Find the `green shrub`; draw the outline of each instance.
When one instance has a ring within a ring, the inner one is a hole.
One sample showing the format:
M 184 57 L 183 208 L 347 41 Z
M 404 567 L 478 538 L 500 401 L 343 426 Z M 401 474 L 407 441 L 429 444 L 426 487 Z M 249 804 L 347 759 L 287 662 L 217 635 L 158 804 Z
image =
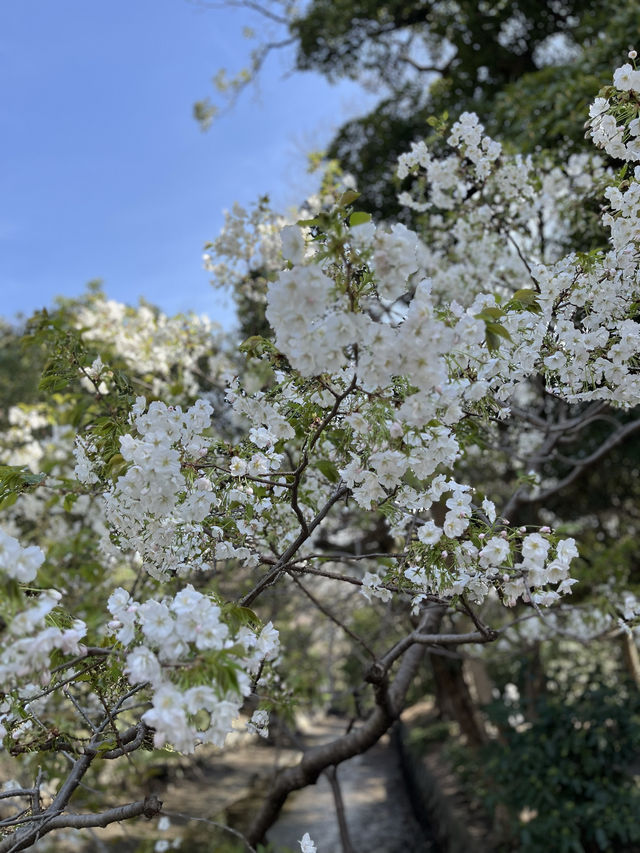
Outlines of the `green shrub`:
M 538 699 L 534 708 L 529 709 L 516 702 L 510 704 L 496 703 L 487 709 L 488 716 L 501 732 L 501 738 L 493 741 L 471 760 L 467 757 L 464 761 L 465 776 L 476 783 L 476 792 L 493 813 L 508 811 L 511 837 L 515 845 L 506 842 L 504 848 L 530 852 L 549 851 L 556 853 L 594 853 L 602 851 L 640 851 L 640 776 L 633 774 L 640 772 L 640 694 L 634 685 L 622 685 L 615 689 L 591 684 L 571 701 L 558 694 L 548 694 Z

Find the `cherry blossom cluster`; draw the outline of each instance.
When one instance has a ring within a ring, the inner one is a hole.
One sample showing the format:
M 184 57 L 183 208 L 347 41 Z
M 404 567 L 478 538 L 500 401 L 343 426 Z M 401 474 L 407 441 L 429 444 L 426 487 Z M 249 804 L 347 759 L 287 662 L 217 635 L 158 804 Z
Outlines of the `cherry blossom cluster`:
M 498 535 L 478 534 L 476 545 L 472 539 L 457 542 L 440 540 L 441 534 L 437 527 L 426 525 L 417 532 L 419 541 L 429 546 L 429 551 L 419 547 L 415 553 L 422 557 L 422 566 L 413 565 L 405 570 L 405 578 L 423 589 L 413 600 L 414 611 L 427 594 L 438 594 L 444 597 L 466 594 L 476 603 L 481 604 L 494 589 L 504 605 L 514 606 L 519 598 L 539 606 L 549 606 L 569 592 L 576 579 L 570 577 L 570 561 L 579 555 L 574 540 L 570 538 L 553 542 L 549 537 L 536 532 L 519 537 L 509 536 L 504 530 Z M 433 548 L 434 540 L 440 543 L 440 552 Z M 448 506 L 458 499 L 454 497 L 447 500 Z M 458 519 L 464 519 L 463 513 L 457 513 Z
M 477 296 L 466 312 L 453 302 L 444 316 L 427 278 L 419 238 L 398 224 L 388 232 L 370 223 L 352 228 L 349 240 L 356 251 L 351 263 L 368 263 L 376 281 L 375 295 L 384 302 L 393 302 L 408 292 L 412 297 L 408 310 L 398 306 L 399 322 L 376 322 L 363 297 L 373 295 L 363 288 L 356 294 L 323 264 L 300 262 L 300 249 L 289 255 L 290 266 L 269 284 L 267 316 L 276 333 L 276 343 L 297 370 L 305 376 L 355 370 L 360 385 L 369 392 L 388 386 L 392 376 L 409 375 L 419 392 L 407 399 L 406 409 L 419 406 L 419 421 L 425 423 L 438 414 L 435 402 L 459 397 L 460 375 L 466 371 L 475 381 L 490 378 L 504 400 L 513 392 L 514 384 L 542 367 L 554 391 L 562 390 L 568 400 L 603 399 L 631 406 L 638 394 L 635 366 L 634 325 L 629 315 L 637 298 L 638 170 L 626 190 L 609 189 L 611 212 L 603 217 L 603 225 L 611 230 L 612 251 L 587 261 L 571 256 L 549 265 L 541 262 L 527 268 L 527 299 L 537 312 L 510 311 L 487 294 Z M 461 147 L 462 158 L 472 163 L 479 181 L 491 176 L 494 194 L 499 193 L 503 208 L 508 201 L 523 209 L 523 201 L 536 196 L 533 162 L 501 156 L 472 115 L 466 115 L 454 126 L 449 142 Z M 498 354 L 482 346 L 486 316 L 499 318 L 503 340 Z M 430 165 L 419 146 L 401 164 L 401 175 L 412 166 Z M 469 189 L 457 174 L 452 197 Z M 480 385 L 472 392 L 477 396 L 490 387 Z M 358 349 L 357 369 L 351 355 Z
M 66 654 L 79 654 L 81 650 L 80 640 L 86 635 L 86 624 L 81 620 L 73 620 L 71 627 L 63 628 L 51 623 L 47 625 L 47 620 L 62 599 L 62 595 L 56 590 L 44 590 L 29 599 L 28 606 L 12 607 L 5 638 L 2 643 L 2 662 L 0 666 L 0 675 L 5 688 L 14 687 L 18 681 L 35 678 L 44 684 L 48 683 L 49 677 L 50 653 L 57 648 Z
M 384 312 L 377 321 L 370 312 L 353 308 L 345 289 L 315 264 L 295 266 L 282 272 L 269 286 L 267 316 L 276 334 L 276 344 L 302 376 L 343 373 L 346 381 L 355 377 L 359 387 L 370 394 L 391 387 L 394 376 L 410 376 L 414 392 L 409 394 L 399 412 L 400 419 L 415 427 L 420 427 L 437 417 L 450 425 L 461 418 L 460 402 L 465 392 L 477 401 L 488 393 L 490 385 L 500 386 L 502 397 L 508 395 L 510 386 L 526 373 L 525 348 L 520 344 L 521 371 L 514 369 L 513 346 L 506 343 L 499 353 L 483 347 L 486 328 L 482 312 L 497 310 L 495 296 L 480 294 L 466 310 L 455 303 L 446 311 L 441 308 L 428 279 L 422 277 L 415 251 L 418 237 L 398 228 L 390 233 L 367 224 L 354 228 L 353 240 L 361 251 L 363 264 L 367 253 L 374 254 L 373 267 L 383 269 L 383 295 L 413 293 L 409 308 L 399 306 L 397 322 L 387 322 Z M 521 310 L 505 312 L 503 320 L 507 338 L 525 340 L 529 346 L 528 361 L 532 368 L 543 329 L 532 326 Z M 405 264 L 395 263 L 396 253 L 405 251 Z M 471 388 L 470 375 L 484 384 Z M 414 253 L 406 252 L 408 245 L 414 245 Z M 357 364 L 352 357 L 357 349 Z
M 0 527 L 0 572 L 7 576 L 16 580 L 21 583 L 29 583 L 35 580 L 38 570 L 46 558 L 41 549 L 37 546 L 22 547 L 17 539 L 8 534 Z
M 199 375 L 204 363 L 209 380 L 213 381 L 229 368 L 230 362 L 223 352 L 223 341 L 221 328 L 206 317 L 193 314 L 169 316 L 146 305 L 131 307 L 117 301 L 107 299 L 101 294 L 95 294 L 74 311 L 73 321 L 76 328 L 81 330 L 85 340 L 117 353 L 136 372 L 148 375 L 151 380 L 152 394 L 170 398 L 178 370 L 182 380 L 184 394 L 194 396 L 200 391 Z
M 610 231 L 611 250 L 586 259 L 568 257 L 551 266 L 535 268 L 533 272 L 549 315 L 553 312 L 553 325 L 549 325 L 550 354 L 543 359 L 550 387 L 569 401 L 605 400 L 611 404 L 627 407 L 636 405 L 640 397 L 640 386 L 636 363 L 640 352 L 638 330 L 634 309 L 640 294 L 638 267 L 640 260 L 640 167 L 636 166 L 623 187 L 611 186 L 605 191 L 610 207 L 603 217 L 603 223 Z M 629 153 L 628 160 L 640 160 L 640 147 Z M 638 119 L 633 119 L 627 126 L 636 128 Z M 596 142 L 607 148 L 605 142 L 596 136 Z
M 609 91 L 608 97 L 598 97 L 591 106 L 589 112 L 590 133 L 596 145 L 603 148 L 612 157 L 626 161 L 640 161 L 640 70 L 635 69 L 628 63 L 614 71 L 613 86 L 616 91 Z
M 211 598 L 187 584 L 172 599 L 136 601 L 122 588 L 115 589 L 106 604 L 113 617 L 110 627 L 119 642 L 128 649 L 124 670 L 131 684 L 149 684 L 152 689 L 152 707 L 142 715 L 142 720 L 154 729 L 154 743 L 158 748 L 168 742 L 183 752 L 192 752 L 197 743 L 210 743 L 221 747 L 239 714 L 244 699 L 252 690 L 250 674 L 256 673 L 261 664 L 276 657 L 279 649 L 278 633 L 270 622 L 257 633 L 245 626 L 232 636 L 219 607 Z M 207 672 L 207 655 L 233 668 L 237 689 L 221 690 Z M 268 725 L 268 715 L 262 710 L 252 721 L 253 729 L 264 731 Z M 196 654 L 202 660 L 199 669 L 189 679 L 189 671 Z M 203 728 L 198 722 L 202 717 L 202 711 L 209 723 Z M 180 673 L 181 684 L 176 684 L 172 673 Z
M 243 277 L 246 271 L 256 271 L 262 268 L 272 269 L 280 266 L 280 231 L 288 222 L 287 218 L 272 212 L 266 204 L 265 199 L 252 210 L 248 211 L 236 202 L 231 211 L 225 211 L 225 223 L 218 236 L 209 244 L 203 258 L 205 269 L 212 273 L 218 285 L 225 285 L 236 281 L 239 274 Z M 250 297 L 255 298 L 255 294 L 251 293 Z
M 352 227 L 345 250 L 350 253 L 350 263 L 371 271 L 375 289 L 355 286 L 336 275 L 334 267 L 304 253 L 302 235 L 288 235 L 284 250 L 289 266 L 268 285 L 267 316 L 275 332 L 277 346 L 302 376 L 331 375 L 342 389 L 350 382 L 365 393 L 387 394 L 394 377 L 411 376 L 410 388 L 395 403 L 389 431 L 379 437 L 379 449 L 362 415 L 364 440 L 355 439 L 351 459 L 339 473 L 365 509 L 385 499 L 394 488 L 403 492 L 402 477 L 413 468 L 404 441 L 415 428 L 415 444 L 432 452 L 433 468 L 419 471 L 426 478 L 440 465 L 451 466 L 458 455 L 454 425 L 478 403 L 496 398 L 507 402 L 518 386 L 540 370 L 547 375 L 549 390 L 571 401 L 598 399 L 629 405 L 637 403 L 637 323 L 629 316 L 638 297 L 637 254 L 633 237 L 639 233 L 637 217 L 637 173 L 627 191 L 608 191 L 613 211 L 602 219 L 611 230 L 613 249 L 589 265 L 572 255 L 554 264 L 537 263 L 520 271 L 527 288 L 516 291 L 514 301 L 523 300 L 525 311 L 480 294 L 466 311 L 455 303 L 447 308 L 435 298 L 424 267 L 424 254 L 418 237 L 399 225 L 388 231 L 369 223 Z M 495 574 L 508 566 L 516 574 L 502 573 L 504 603 L 513 604 L 518 597 L 547 605 L 570 590 L 569 555 L 575 556 L 570 539 L 552 551 L 550 542 L 534 533 L 521 542 L 523 562 L 518 561 L 504 539 L 491 538 L 495 565 L 489 565 L 488 549 L 468 541 L 458 548 L 456 580 L 448 586 L 457 593 L 476 584 L 475 598 L 481 601 L 487 591 L 486 569 Z M 401 162 L 400 176 L 416 165 L 426 169 L 438 205 L 446 209 L 472 190 L 471 181 L 490 182 L 503 207 L 536 197 L 533 162 L 507 157 L 486 137 L 475 116 L 465 114 L 453 129 L 449 141 L 473 167 L 465 184 L 447 162 L 443 180 L 425 148 L 419 145 Z M 502 341 L 498 352 L 485 344 L 491 318 L 499 322 Z M 388 597 L 374 572 L 366 576 L 365 591 Z M 461 518 L 446 520 L 449 536 L 463 535 L 466 528 Z M 410 306 L 394 305 L 394 314 L 383 307 L 410 293 Z M 481 581 L 467 571 L 475 559 L 484 576 Z M 438 456 L 437 443 L 444 440 L 449 455 Z M 380 300 L 383 310 L 377 309 L 372 299 Z
M 120 438 L 121 455 L 129 467 L 105 495 L 105 515 L 111 529 L 111 538 L 121 550 L 137 553 L 149 574 L 159 579 L 168 578 L 172 573 L 186 574 L 197 568 L 202 569 L 207 567 L 202 555 L 202 524 L 218 501 L 207 478 L 195 477 L 188 484 L 183 468 L 200 460 L 207 452 L 212 439 L 204 435 L 211 425 L 212 406 L 201 399 L 186 411 L 154 400 L 147 409 L 145 398 L 138 398 L 131 414 L 131 422 L 137 436 L 127 433 Z
M 80 654 L 84 649 L 80 642 L 88 629 L 82 620 L 66 618 L 60 606 L 62 594 L 54 589 L 37 589 L 32 586 L 45 559 L 44 554 L 38 546 L 22 547 L 17 540 L 0 529 L 0 577 L 7 592 L 0 605 L 0 616 L 3 628 L 0 638 L 0 681 L 6 694 L 19 685 L 35 681 L 45 686 L 50 681 L 50 658 L 54 649 L 66 654 Z M 17 718 L 11 700 L 0 704 L 0 740 L 6 736 L 8 723 L 15 723 Z M 16 584 L 30 584 L 31 594 L 27 598 Z
M 445 301 L 468 305 L 478 293 L 492 292 L 507 300 L 516 290 L 532 287 L 530 261 L 547 263 L 559 260 L 572 245 L 576 206 L 596 194 L 605 183 L 607 175 L 600 158 L 593 154 L 572 155 L 563 167 L 544 159 L 505 155 L 487 135 L 475 115 L 466 113 L 454 125 L 447 141 L 453 148 L 452 154 L 437 158 L 429 152 L 424 141 L 413 143 L 411 151 L 400 156 L 397 173 L 402 180 L 411 179 L 410 191 L 401 192 L 398 199 L 407 207 L 423 214 L 421 262 L 434 290 Z M 584 230 L 585 216 L 583 209 L 579 224 Z
M 412 610 L 417 613 L 428 596 L 437 596 L 444 600 L 467 594 L 475 604 L 482 604 L 488 596 L 496 594 L 504 605 L 513 607 L 518 599 L 539 606 L 549 606 L 568 593 L 577 581 L 570 576 L 570 563 L 579 554 L 573 538 L 557 539 L 547 527 L 540 532 L 526 533 L 526 528 L 509 532 L 497 518 L 494 503 L 485 498 L 479 506 L 474 506 L 470 487 L 439 476 L 432 481 L 431 486 L 420 498 L 420 517 L 401 505 L 407 491 L 399 492 L 394 529 L 399 532 L 409 527 L 417 528 L 414 539 L 410 539 L 406 557 L 407 567 L 403 571 L 406 590 L 412 594 Z M 378 573 L 367 571 L 363 579 L 362 594 L 370 601 L 372 596 L 388 601 L 392 596 Z M 432 519 L 424 520 L 424 512 L 447 494 L 443 523 L 441 527 Z

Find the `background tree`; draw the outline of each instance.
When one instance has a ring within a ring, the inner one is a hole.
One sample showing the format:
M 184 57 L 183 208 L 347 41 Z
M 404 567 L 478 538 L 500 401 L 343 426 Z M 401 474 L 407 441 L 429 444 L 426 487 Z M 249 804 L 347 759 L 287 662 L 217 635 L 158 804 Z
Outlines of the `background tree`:
M 382 94 L 380 103 L 365 117 L 350 121 L 338 131 L 326 154 L 354 177 L 362 195 L 360 206 L 382 218 L 408 216 L 398 205 L 392 175 L 397 158 L 416 140 L 426 138 L 432 148 L 438 137 L 430 135 L 428 119 L 447 115 L 452 121 L 468 109 L 477 113 L 491 135 L 523 152 L 557 152 L 562 159 L 572 152 L 590 150 L 582 129 L 585 112 L 600 81 L 610 73 L 613 60 L 621 62 L 638 34 L 635 0 L 614 3 L 589 0 L 508 0 L 499 3 L 456 0 L 449 2 L 370 2 L 366 0 L 313 0 L 301 11 L 286 3 L 233 3 L 262 15 L 264 25 L 274 27 L 278 35 L 262 42 L 252 55 L 250 65 L 221 88 L 226 96 L 236 97 L 258 71 L 270 52 L 282 46 L 295 46 L 297 69 L 319 71 L 332 80 L 349 77 Z M 206 115 L 206 101 L 195 112 Z

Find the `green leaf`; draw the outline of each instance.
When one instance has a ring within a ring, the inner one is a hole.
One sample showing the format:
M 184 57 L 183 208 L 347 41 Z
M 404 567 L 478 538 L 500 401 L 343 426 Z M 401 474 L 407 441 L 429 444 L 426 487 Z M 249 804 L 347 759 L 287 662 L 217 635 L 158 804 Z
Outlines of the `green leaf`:
M 12 506 L 17 501 L 18 493 L 11 493 L 4 498 L 0 502 L 0 510 L 8 508 Z
M 513 294 L 512 299 L 517 301 L 524 305 L 533 303 L 537 301 L 538 295 L 536 291 L 532 289 L 527 288 L 525 289 L 519 289 Z
M 493 334 L 497 335 L 511 342 L 512 342 L 511 335 L 505 327 L 498 323 L 486 323 L 487 331 L 489 331 Z
M 51 393 L 68 389 L 70 384 L 70 380 L 68 377 L 56 375 L 48 375 L 42 377 L 38 385 L 38 389 L 42 391 L 53 392 Z
M 46 478 L 46 474 L 33 474 L 26 468 L 19 466 L 0 465 L 0 506 L 11 506 L 15 501 L 19 494 L 31 488 L 41 485 Z
M 346 207 L 351 204 L 359 198 L 361 194 L 355 190 L 349 189 L 342 194 L 337 203 L 339 207 Z
M 335 483 L 339 481 L 339 474 L 336 465 L 328 460 L 319 460 L 316 464 L 316 466 L 321 472 L 330 482 Z
M 248 625 L 255 628 L 261 624 L 259 619 L 255 612 L 250 608 L 238 605 L 232 601 L 223 605 L 222 610 L 226 622 L 230 623 L 236 630 L 242 626 Z
M 512 339 L 508 331 L 501 325 L 497 323 L 486 323 L 486 335 L 485 339 L 488 349 L 492 352 L 497 350 L 500 346 L 501 339 L 506 339 L 512 342 Z
M 503 309 L 496 307 L 488 306 L 479 313 L 475 315 L 476 318 L 484 320 L 486 322 L 491 322 L 499 319 L 505 315 L 505 311 Z
M 25 485 L 32 486 L 39 486 L 44 482 L 45 478 L 45 474 L 33 474 L 27 470 L 22 473 L 22 481 Z
M 128 466 L 123 457 L 120 453 L 115 453 L 108 461 L 105 467 L 105 475 L 112 479 L 113 481 L 117 480 L 119 476 L 123 475 L 126 471 Z
M 268 352 L 274 352 L 275 348 L 273 343 L 267 339 L 259 335 L 253 335 L 246 339 L 239 347 L 240 351 L 251 356 L 258 357 Z
M 538 314 L 542 313 L 542 309 L 538 301 L 538 293 L 532 289 L 520 289 L 515 292 L 508 304 L 509 307 L 521 307 L 530 312 Z
M 68 512 L 71 511 L 79 495 L 72 493 L 70 493 L 64 496 L 63 504 L 64 510 Z
M 353 227 L 354 226 L 360 225 L 372 220 L 371 214 L 361 211 L 355 211 L 350 215 L 349 220 L 349 225 Z

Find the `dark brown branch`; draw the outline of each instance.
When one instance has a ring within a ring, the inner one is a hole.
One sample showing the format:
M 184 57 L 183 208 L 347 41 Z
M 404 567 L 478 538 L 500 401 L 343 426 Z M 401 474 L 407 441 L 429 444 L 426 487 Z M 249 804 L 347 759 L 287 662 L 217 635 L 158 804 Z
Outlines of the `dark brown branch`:
M 382 737 L 401 713 L 409 686 L 417 671 L 425 651 L 420 644 L 414 644 L 406 653 L 399 665 L 394 681 L 389 688 L 376 691 L 376 708 L 363 724 L 329 743 L 309 749 L 302 757 L 298 764 L 283 770 L 276 776 L 270 792 L 257 815 L 247 835 L 251 844 L 255 845 L 263 840 L 266 833 L 275 820 L 288 796 L 291 792 L 315 783 L 320 775 L 326 768 L 337 765 L 369 749 Z M 426 609 L 421 621 L 420 630 L 437 631 L 444 612 L 444 607 L 432 606 Z
M 137 725 L 131 727 L 123 733 L 118 735 L 118 747 L 102 752 L 101 757 L 105 759 L 112 759 L 120 757 L 137 749 L 141 746 L 148 731 L 148 729 L 144 722 L 140 721 Z
M 295 513 L 303 533 L 308 537 L 309 533 L 307 522 L 299 505 L 298 498 L 298 493 L 301 476 L 301 471 L 297 472 L 291 487 L 291 497 L 290 504 Z M 307 458 L 305 453 L 305 463 Z
M 151 819 L 159 814 L 162 808 L 162 802 L 154 795 L 150 795 L 143 800 L 110 809 L 98 814 L 82 814 L 72 813 L 48 815 L 49 809 L 37 817 L 38 826 L 30 827 L 26 830 L 22 829 L 0 842 L 0 853 L 16 853 L 29 847 L 37 840 L 55 829 L 70 828 L 80 829 L 92 827 L 105 827 L 112 823 L 143 815 L 146 819 Z
M 90 657 L 101 657 L 110 655 L 114 650 L 113 648 L 91 647 L 86 647 L 84 654 L 75 657 L 55 667 L 51 671 L 51 675 L 85 660 Z
M 93 661 L 87 665 L 87 666 L 65 679 L 52 685 L 35 696 L 29 696 L 29 703 L 46 696 L 58 689 L 77 680 L 80 676 L 85 674 L 96 668 L 101 663 L 98 661 Z
M 397 59 L 410 65 L 416 70 L 422 73 L 430 73 L 445 74 L 447 71 L 451 63 L 447 63 L 447 65 L 443 66 L 424 65 L 418 62 L 410 56 L 405 54 L 397 55 Z
M 360 579 L 321 569 L 314 569 L 310 567 L 300 566 L 294 563 L 291 563 L 285 567 L 287 571 L 291 570 L 301 574 L 307 574 L 319 576 L 344 582 L 357 586 L 362 586 L 364 582 Z M 389 584 L 380 584 L 380 588 L 388 589 L 393 592 L 402 592 L 397 586 Z M 305 557 L 304 559 L 309 559 Z
M 0 820 L 0 827 L 15 827 L 15 826 L 32 820 L 31 815 L 24 817 L 30 812 L 29 808 L 25 808 L 18 813 L 14 814 L 10 817 L 2 820 Z
M 640 420 L 630 423 L 612 433 L 600 446 L 597 450 L 576 463 L 574 469 L 556 484 L 534 496 L 524 493 L 524 487 L 520 487 L 512 496 L 504 509 L 503 515 L 507 517 L 514 509 L 522 504 L 530 504 L 544 502 L 576 481 L 585 471 L 596 463 L 615 447 L 624 441 L 632 434 L 640 429 Z
M 505 229 L 504 233 L 515 248 L 520 259 L 526 268 L 528 273 L 534 284 L 536 292 L 540 291 L 539 285 L 537 281 L 533 276 L 531 268 L 528 262 L 519 246 L 508 229 Z
M 406 559 L 406 553 L 376 552 L 370 552 L 358 554 L 354 554 L 344 551 L 335 550 L 329 554 L 325 553 L 312 553 L 291 562 L 294 563 L 315 559 L 321 559 L 334 562 L 355 561 L 366 559 L 384 558 L 387 559 Z
M 37 793 L 37 788 L 17 788 L 6 791 L 0 792 L 0 799 L 5 799 L 15 797 L 28 796 L 32 796 L 35 790 Z
M 307 527 L 307 533 L 303 530 L 285 551 L 275 565 L 256 585 L 249 593 L 240 600 L 240 604 L 247 607 L 269 586 L 275 583 L 285 569 L 287 564 L 300 547 L 309 537 L 315 529 L 324 519 L 334 504 L 349 493 L 349 489 L 341 483 Z
M 42 809 L 40 794 L 40 789 L 42 782 L 43 776 L 41 767 L 38 767 L 38 770 L 32 793 L 30 798 L 32 814 L 36 815 L 40 813 Z
M 95 732 L 96 728 L 93 723 L 79 703 L 71 693 L 67 686 L 62 691 L 65 697 L 71 702 L 91 731 Z
M 355 853 L 351 840 L 348 828 L 341 788 L 337 776 L 337 768 L 333 766 L 324 770 L 324 774 L 327 778 L 331 787 L 334 800 L 335 810 L 339 828 L 342 853 Z
M 485 643 L 493 641 L 499 635 L 494 631 L 483 632 L 477 631 L 461 634 L 447 634 L 433 633 L 427 634 L 416 630 L 399 641 L 385 656 L 375 663 L 370 674 L 371 680 L 376 679 L 387 673 L 394 662 L 409 648 L 414 644 L 440 646 L 460 645 L 476 643 Z
M 134 817 L 143 816 L 147 819 L 151 819 L 157 816 L 162 808 L 162 802 L 154 795 L 148 795 L 144 800 L 113 808 L 97 814 L 80 814 L 70 813 L 58 816 L 47 822 L 48 829 L 52 829 L 64 827 L 81 828 L 98 826 L 105 827 L 109 824 Z

